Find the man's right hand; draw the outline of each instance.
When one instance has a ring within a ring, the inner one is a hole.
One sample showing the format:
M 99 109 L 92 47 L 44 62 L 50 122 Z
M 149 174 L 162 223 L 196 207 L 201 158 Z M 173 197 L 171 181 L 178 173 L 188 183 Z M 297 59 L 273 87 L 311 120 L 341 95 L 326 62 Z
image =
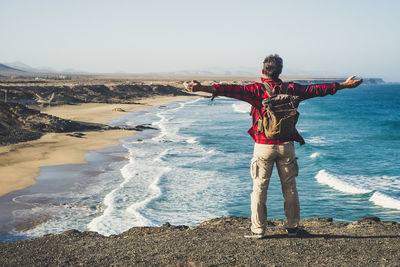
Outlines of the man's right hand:
M 195 80 L 192 81 L 192 82 L 185 85 L 186 89 L 190 92 L 197 92 L 199 91 L 211 93 L 215 93 L 215 87 L 211 86 L 205 86 L 201 85 L 201 83 Z
M 353 79 L 357 76 L 355 75 L 353 75 L 349 77 L 345 82 L 339 83 L 339 88 L 337 89 L 354 88 L 360 85 L 363 81 L 362 79 L 356 80 Z
M 201 83 L 195 80 L 192 80 L 192 82 L 187 84 L 186 85 L 187 90 L 190 92 L 203 91 L 201 90 L 203 86 L 200 84 Z

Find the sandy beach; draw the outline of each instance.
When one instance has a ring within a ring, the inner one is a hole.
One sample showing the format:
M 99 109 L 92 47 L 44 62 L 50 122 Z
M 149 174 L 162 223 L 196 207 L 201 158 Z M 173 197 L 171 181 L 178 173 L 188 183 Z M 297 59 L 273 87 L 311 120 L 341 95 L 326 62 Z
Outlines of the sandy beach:
M 109 130 L 82 132 L 82 138 L 71 136 L 65 133 L 49 133 L 36 140 L 0 147 L 0 197 L 16 190 L 21 190 L 36 183 L 35 178 L 39 173 L 42 166 L 86 163 L 85 154 L 93 150 L 98 150 L 117 145 L 119 144 L 119 139 L 127 136 L 134 135 L 135 132 L 131 130 L 122 130 Z M 117 117 L 122 116 L 130 112 L 143 110 L 155 105 L 183 99 L 189 96 L 157 96 L 155 97 L 147 98 L 137 101 L 137 104 L 114 104 L 92 103 L 72 105 L 65 105 L 43 108 L 42 112 L 62 118 L 82 122 L 103 124 L 111 121 Z M 120 108 L 126 112 L 122 112 L 113 110 Z

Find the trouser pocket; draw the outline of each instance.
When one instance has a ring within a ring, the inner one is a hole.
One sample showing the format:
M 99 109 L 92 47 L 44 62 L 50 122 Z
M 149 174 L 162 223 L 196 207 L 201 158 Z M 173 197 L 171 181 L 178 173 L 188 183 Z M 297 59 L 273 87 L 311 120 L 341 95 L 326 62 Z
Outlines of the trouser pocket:
M 261 158 L 253 158 L 251 161 L 250 173 L 252 178 L 255 179 L 269 179 L 271 175 L 274 162 L 273 161 L 269 161 Z
M 257 175 L 258 177 L 258 172 L 257 159 L 252 159 L 251 162 L 250 168 L 250 172 L 252 179 L 256 179 Z
M 260 194 L 265 196 L 266 192 L 268 188 L 270 178 L 272 170 L 273 162 L 269 162 L 262 159 L 256 158 L 251 161 L 250 173 L 253 180 L 253 193 L 257 195 Z

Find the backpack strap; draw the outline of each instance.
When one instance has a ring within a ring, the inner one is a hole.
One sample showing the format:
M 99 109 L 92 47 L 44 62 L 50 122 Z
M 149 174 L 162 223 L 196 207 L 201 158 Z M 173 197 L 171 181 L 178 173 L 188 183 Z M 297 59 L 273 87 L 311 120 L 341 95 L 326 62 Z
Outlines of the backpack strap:
M 280 94 L 287 94 L 288 85 L 283 83 L 282 83 L 280 87 Z
M 261 83 L 263 84 L 266 91 L 270 97 L 274 95 L 281 94 L 287 94 L 288 85 L 287 87 L 287 85 L 283 83 L 279 86 L 280 85 L 276 85 L 273 89 L 268 83 Z
M 273 90 L 269 84 L 267 83 L 262 82 L 261 84 L 264 89 L 268 94 L 271 98 L 271 96 L 275 94 L 273 94 Z M 252 105 L 250 112 L 250 114 L 248 115 L 252 116 L 254 109 L 257 113 L 258 111 L 258 115 L 261 117 L 262 112 L 262 108 L 260 109 L 256 108 L 253 106 Z
M 278 92 L 278 94 L 286 94 L 287 92 L 287 85 L 283 85 L 285 84 L 283 82 L 281 86 L 276 85 L 273 89 L 268 83 L 264 82 L 260 84 L 262 84 L 265 90 L 268 94 L 271 97 L 277 94 L 276 92 Z M 250 113 L 250 117 L 252 115 L 254 107 L 252 106 Z M 261 110 L 257 109 L 256 109 L 258 112 L 261 117 Z
M 264 86 L 264 88 L 270 97 L 276 94 L 274 94 L 274 89 L 267 83 L 262 83 Z
M 268 94 L 269 96 L 270 97 L 276 94 L 274 94 L 274 89 L 267 83 L 263 83 L 265 82 L 261 83 L 263 86 L 263 87 Z M 256 108 L 252 106 L 250 113 L 250 117 L 252 114 L 255 109 L 258 113 L 261 118 L 262 110 L 263 109 L 256 109 Z

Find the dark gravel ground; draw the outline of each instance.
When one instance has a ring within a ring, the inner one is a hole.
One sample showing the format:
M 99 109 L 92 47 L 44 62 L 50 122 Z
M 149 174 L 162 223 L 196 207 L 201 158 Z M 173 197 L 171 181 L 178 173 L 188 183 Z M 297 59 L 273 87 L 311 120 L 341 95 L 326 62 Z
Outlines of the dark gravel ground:
M 213 219 L 194 227 L 165 225 L 161 227 L 135 227 L 122 234 L 105 237 L 93 232 L 79 232 L 73 229 L 62 234 L 51 234 L 37 239 L 6 243 L 0 243 L 0 266 L 7 266 L 195 266 L 230 266 L 234 265 L 247 266 L 400 266 L 400 224 L 395 222 L 382 222 L 377 218 L 365 219 L 350 223 L 333 222 L 328 218 L 305 219 L 300 222 L 304 231 L 297 237 L 286 237 L 282 221 L 270 221 L 266 238 L 259 240 L 245 239 L 243 235 L 248 234 L 250 221 L 246 218 L 230 217 Z

